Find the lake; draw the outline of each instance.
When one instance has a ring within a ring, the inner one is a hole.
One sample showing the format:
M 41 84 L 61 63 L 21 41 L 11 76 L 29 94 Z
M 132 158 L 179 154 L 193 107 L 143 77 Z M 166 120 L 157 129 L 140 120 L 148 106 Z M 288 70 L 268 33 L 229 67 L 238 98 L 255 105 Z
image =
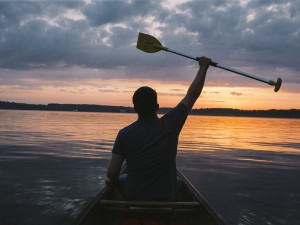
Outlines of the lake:
M 130 123 L 135 121 L 137 117 L 133 114 L 69 112 L 31 111 L 0 110 L 0 216 L 1 224 L 28 224 L 32 225 L 53 224 L 70 224 L 87 203 L 96 195 L 105 184 L 106 170 L 115 138 L 119 130 Z M 196 116 L 189 116 L 179 138 L 177 165 L 200 192 L 224 219 L 229 224 L 300 224 L 300 120 L 292 119 L 281 119 L 234 117 Z

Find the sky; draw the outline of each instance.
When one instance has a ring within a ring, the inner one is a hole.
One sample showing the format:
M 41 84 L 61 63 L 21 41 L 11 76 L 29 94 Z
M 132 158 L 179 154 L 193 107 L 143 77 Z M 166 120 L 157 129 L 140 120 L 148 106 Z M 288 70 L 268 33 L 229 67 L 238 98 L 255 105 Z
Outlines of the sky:
M 19 102 L 41 104 L 56 103 L 91 104 L 126 106 L 132 106 L 132 96 L 134 91 L 141 86 L 149 86 L 157 90 L 160 107 L 173 107 L 183 98 L 199 67 L 196 61 L 161 51 L 153 54 L 142 52 L 136 48 L 138 33 L 142 32 L 156 37 L 165 46 L 193 56 L 206 56 L 219 63 L 257 76 L 276 81 L 279 76 L 283 81 L 280 91 L 274 93 L 274 87 L 212 66 L 208 70 L 204 89 L 194 108 L 278 109 L 300 109 L 300 0 L 168 0 L 158 1 L 154 0 L 84 1 L 0 1 L 0 101 Z

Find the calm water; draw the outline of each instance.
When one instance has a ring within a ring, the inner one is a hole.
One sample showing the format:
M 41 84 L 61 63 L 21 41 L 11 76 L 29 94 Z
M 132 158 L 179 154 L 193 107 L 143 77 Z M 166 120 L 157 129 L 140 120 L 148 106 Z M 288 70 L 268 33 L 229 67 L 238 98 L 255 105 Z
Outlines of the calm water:
M 108 164 L 113 143 L 119 129 L 136 120 L 135 114 L 121 114 L 99 113 L 19 111 L 0 110 L 0 220 L 2 224 L 70 224 L 86 203 L 92 199 L 104 185 L 106 168 Z M 300 224 L 300 120 L 283 119 L 189 116 L 180 137 L 177 164 L 196 187 L 229 224 Z

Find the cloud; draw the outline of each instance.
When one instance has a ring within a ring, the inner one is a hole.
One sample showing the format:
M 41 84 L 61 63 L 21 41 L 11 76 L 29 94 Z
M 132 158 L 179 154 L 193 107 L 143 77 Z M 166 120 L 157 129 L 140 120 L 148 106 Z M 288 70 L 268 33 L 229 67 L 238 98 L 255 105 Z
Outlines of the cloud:
M 232 92 L 229 94 L 236 96 L 240 96 L 244 94 L 237 92 L 236 92 Z
M 170 91 L 181 92 L 186 92 L 186 90 L 184 89 L 180 89 L 176 88 L 174 89 L 170 89 Z
M 291 67 L 298 70 L 300 66 L 295 62 L 299 61 L 299 46 L 300 34 L 299 32 L 300 18 L 299 14 L 291 13 L 295 5 L 299 6 L 299 2 L 285 1 L 251 1 L 245 8 L 235 1 L 192 1 L 184 4 L 184 8 L 190 12 L 192 16 L 182 20 L 181 16 L 177 20 L 177 14 L 170 20 L 184 27 L 191 32 L 197 33 L 197 40 L 203 47 L 203 51 L 207 52 L 224 62 L 235 61 L 237 65 L 256 65 L 265 66 L 263 65 L 282 67 Z M 251 21 L 247 21 L 247 17 L 255 12 L 255 15 Z
M 159 9 L 159 0 L 149 1 L 131 0 L 133 1 L 96 1 L 91 3 L 84 7 L 83 12 L 86 16 L 92 26 L 99 26 L 111 23 L 122 23 L 126 22 L 134 17 L 140 16 L 144 16 L 150 13 L 152 14 Z
M 111 89 L 108 88 L 104 89 L 106 88 L 101 88 L 97 90 L 100 92 L 115 93 L 132 93 L 132 91 L 120 90 L 117 88 L 112 88 L 114 89 L 109 88 Z
M 195 76 L 197 65 L 194 61 L 164 52 L 149 54 L 140 51 L 135 48 L 138 32 L 143 32 L 155 35 L 165 46 L 196 56 L 205 55 L 222 64 L 243 70 L 247 72 L 272 78 L 283 75 L 283 87 L 294 90 L 293 85 L 300 83 L 299 71 L 300 67 L 300 1 L 260 1 L 256 0 L 248 1 L 199 1 L 193 0 L 185 3 L 174 5 L 170 8 L 158 1 L 94 1 L 90 3 L 82 1 L 43 2 L 33 1 L 11 2 L 0 2 L 0 80 L 4 83 L 19 82 L 18 79 L 24 78 L 55 82 L 64 78 L 79 80 L 98 78 L 107 79 L 115 78 L 138 79 L 175 80 L 181 81 L 190 80 Z M 210 75 L 207 79 L 210 84 L 228 82 L 230 86 L 257 86 L 257 82 L 216 69 L 211 69 Z M 86 74 L 82 75 L 74 73 L 74 68 Z M 54 72 L 50 79 L 43 74 Z M 33 71 L 44 70 L 41 75 Z
M 172 93 L 166 92 L 168 93 L 164 92 L 159 92 L 158 95 L 161 96 L 170 96 L 183 97 L 187 94 L 185 93 Z

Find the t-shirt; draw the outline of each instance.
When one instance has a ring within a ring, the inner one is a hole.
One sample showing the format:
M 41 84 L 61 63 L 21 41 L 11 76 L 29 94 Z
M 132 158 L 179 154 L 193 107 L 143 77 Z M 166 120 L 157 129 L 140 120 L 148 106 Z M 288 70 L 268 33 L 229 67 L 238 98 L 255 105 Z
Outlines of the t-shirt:
M 143 120 L 139 119 L 133 123 L 119 131 L 113 148 L 112 153 L 120 155 L 124 157 L 126 161 L 128 174 L 125 190 L 127 198 L 134 200 L 154 200 L 171 196 L 175 194 L 176 188 L 176 158 L 178 141 L 178 137 L 188 115 L 186 106 L 180 102 L 177 106 L 160 118 L 156 118 L 148 120 Z

